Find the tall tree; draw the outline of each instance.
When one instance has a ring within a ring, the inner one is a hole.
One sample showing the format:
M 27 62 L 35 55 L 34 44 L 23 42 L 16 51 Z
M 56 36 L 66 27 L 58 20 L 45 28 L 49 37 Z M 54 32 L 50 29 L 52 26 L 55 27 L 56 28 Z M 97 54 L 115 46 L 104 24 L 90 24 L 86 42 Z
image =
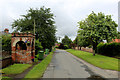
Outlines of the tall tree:
M 71 45 L 72 41 L 66 34 L 62 40 L 62 42 L 64 45 L 68 45 L 70 48 L 70 43 Z
M 104 40 L 107 40 L 108 43 L 109 41 L 117 36 L 117 29 L 116 31 L 117 23 L 116 25 L 115 21 L 112 20 L 111 15 L 106 15 L 106 16 L 101 12 L 97 14 L 93 12 L 84 20 L 79 22 L 78 21 L 79 27 L 79 31 L 78 33 L 82 31 L 82 32 L 81 36 L 82 35 L 90 41 L 93 47 L 94 53 L 93 55 L 95 55 L 96 50 L 98 43 L 99 43 Z
M 15 29 L 15 33 L 16 31 L 25 32 L 29 32 L 34 33 L 34 22 L 35 24 L 35 34 L 36 40 L 39 39 L 43 47 L 43 49 L 48 48 L 50 49 L 54 44 L 56 40 L 55 34 L 56 32 L 56 28 L 54 24 L 55 24 L 53 12 L 52 14 L 50 8 L 45 8 L 44 6 L 38 9 L 34 9 L 30 8 L 27 13 L 26 15 L 22 15 L 23 18 L 15 20 L 12 25 L 12 28 Z

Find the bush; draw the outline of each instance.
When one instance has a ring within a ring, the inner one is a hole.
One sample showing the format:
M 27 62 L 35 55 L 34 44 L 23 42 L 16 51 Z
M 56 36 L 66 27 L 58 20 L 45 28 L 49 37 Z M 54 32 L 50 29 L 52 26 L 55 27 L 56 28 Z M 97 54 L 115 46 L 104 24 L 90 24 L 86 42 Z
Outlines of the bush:
M 68 45 L 64 45 L 64 49 L 69 49 L 69 46 Z
M 39 38 L 38 40 L 35 40 L 35 52 L 37 55 L 38 51 L 39 51 L 43 49 L 42 44 L 41 46 L 41 42 L 39 42 Z
M 55 46 L 55 48 L 59 48 L 59 46 Z
M 65 45 L 61 43 L 59 47 L 59 49 L 68 49 L 71 48 L 67 45 Z
M 64 44 L 61 43 L 59 47 L 59 49 L 64 49 Z
M 11 34 L 4 34 L 6 35 L 2 35 L 2 51 L 11 51 Z
M 112 56 L 110 57 L 115 56 L 120 56 L 120 43 L 107 43 L 103 44 L 105 43 L 101 43 L 97 45 L 97 53 L 108 56 Z

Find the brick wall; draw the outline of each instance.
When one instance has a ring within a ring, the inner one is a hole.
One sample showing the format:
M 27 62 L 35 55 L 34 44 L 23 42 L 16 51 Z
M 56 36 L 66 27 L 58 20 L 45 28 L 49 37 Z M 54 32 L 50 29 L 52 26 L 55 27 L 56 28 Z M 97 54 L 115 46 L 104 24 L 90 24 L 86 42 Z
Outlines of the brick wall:
M 33 34 L 29 33 L 12 33 L 12 42 L 11 40 L 12 44 L 11 42 L 12 52 L 12 59 L 14 62 L 25 63 L 32 63 L 31 56 L 33 55 L 34 58 L 35 56 L 35 43 L 34 45 L 35 36 Z M 20 45 L 23 44 L 25 45 L 21 47 Z M 26 49 L 23 49 L 23 47 L 26 47 Z M 28 43 L 27 42 L 29 42 L 29 46 Z
M 3 68 L 8 66 L 12 64 L 12 60 L 10 52 L 6 51 L 2 51 L 2 56 L 1 54 L 2 58 L 1 60 L 0 58 L 0 68 Z
M 114 42 L 120 43 L 120 39 L 113 39 L 113 43 Z
M 14 64 L 12 62 L 12 58 L 10 57 L 8 58 L 7 58 L 0 60 L 0 64 L 2 64 L 2 66 L 0 66 L 0 68 L 4 68 L 8 66 Z

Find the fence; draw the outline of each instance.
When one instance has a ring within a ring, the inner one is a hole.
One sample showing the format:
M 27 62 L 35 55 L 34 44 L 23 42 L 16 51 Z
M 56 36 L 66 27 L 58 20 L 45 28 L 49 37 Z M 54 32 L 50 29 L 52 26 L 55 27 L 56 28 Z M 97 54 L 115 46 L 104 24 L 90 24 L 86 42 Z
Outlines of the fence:
M 91 48 L 85 47 L 81 47 L 82 52 L 83 51 L 85 51 L 93 53 L 93 49 Z M 80 48 L 78 49 L 78 47 L 75 47 L 76 50 L 81 50 L 80 49 Z
M 87 48 L 82 47 L 81 50 L 84 51 L 90 52 L 93 53 L 93 49 L 91 48 L 85 47 Z

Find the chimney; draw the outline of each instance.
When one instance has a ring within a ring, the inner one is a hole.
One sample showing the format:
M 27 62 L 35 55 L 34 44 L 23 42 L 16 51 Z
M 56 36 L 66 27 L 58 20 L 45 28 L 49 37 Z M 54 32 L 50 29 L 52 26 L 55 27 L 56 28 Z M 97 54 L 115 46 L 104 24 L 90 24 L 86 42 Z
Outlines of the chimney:
M 4 31 L 4 33 L 8 33 L 7 34 L 9 33 L 9 29 L 6 28 Z

